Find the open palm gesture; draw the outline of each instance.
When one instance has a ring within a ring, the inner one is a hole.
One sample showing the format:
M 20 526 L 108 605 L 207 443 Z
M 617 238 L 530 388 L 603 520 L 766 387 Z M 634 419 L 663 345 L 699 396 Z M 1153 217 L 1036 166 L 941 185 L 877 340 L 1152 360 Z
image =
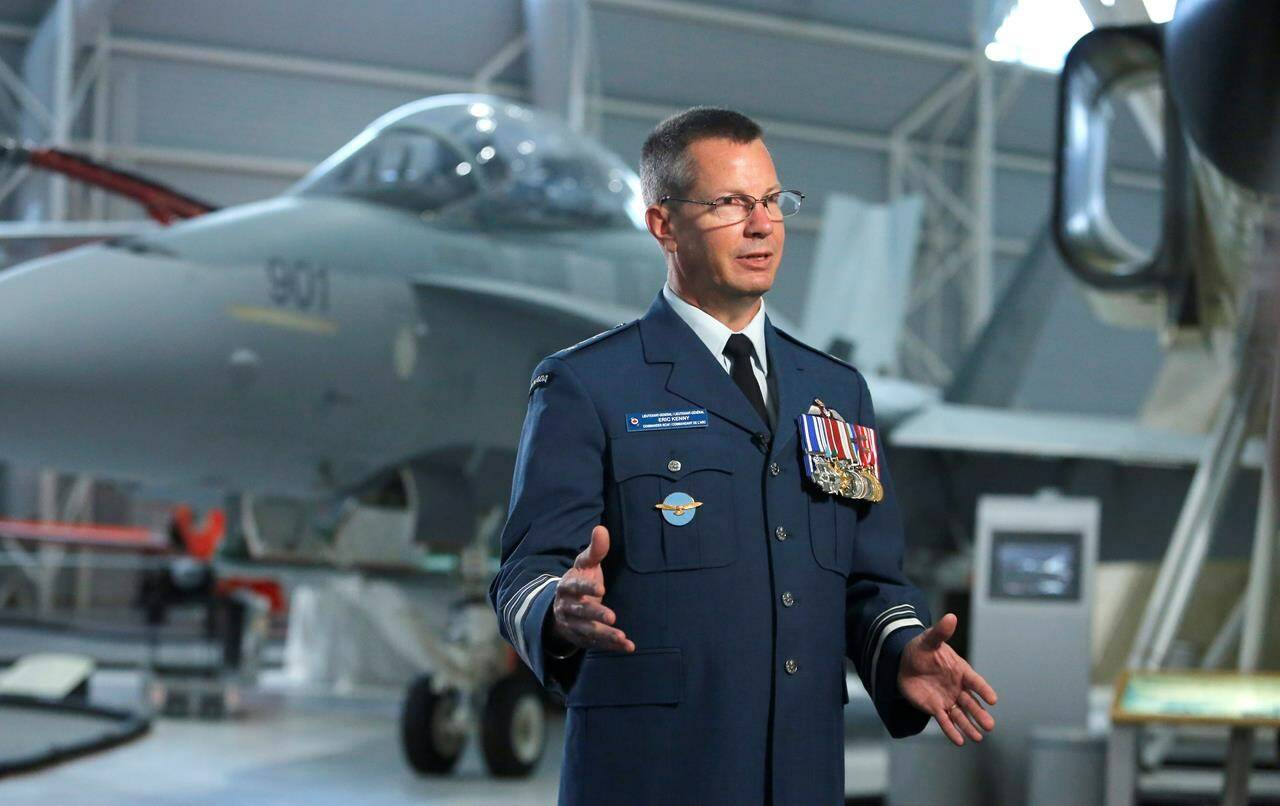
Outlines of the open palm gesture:
M 975 670 L 946 643 L 954 634 L 958 621 L 954 614 L 948 613 L 925 632 L 913 638 L 904 648 L 898 671 L 898 686 L 904 697 L 918 709 L 932 715 L 948 738 L 957 746 L 963 745 L 965 735 L 976 742 L 982 740 L 983 734 L 979 727 L 988 732 L 994 728 L 995 720 L 979 701 L 978 695 L 989 705 L 995 705 L 997 697 L 995 691 Z
M 558 584 L 553 602 L 553 634 L 560 643 L 586 649 L 594 648 L 634 653 L 635 645 L 622 630 L 613 626 L 617 620 L 616 613 L 601 602 L 605 593 L 604 577 L 601 565 L 610 548 L 610 538 L 606 527 L 598 524 L 592 531 L 590 543 L 578 555 L 572 568 L 565 572 Z

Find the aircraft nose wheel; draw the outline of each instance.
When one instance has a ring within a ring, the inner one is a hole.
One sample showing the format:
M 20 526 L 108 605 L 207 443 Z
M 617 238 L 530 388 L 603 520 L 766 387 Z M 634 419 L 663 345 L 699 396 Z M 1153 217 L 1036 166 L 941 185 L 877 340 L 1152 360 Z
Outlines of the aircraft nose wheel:
M 525 675 L 517 675 L 498 681 L 491 690 L 482 716 L 481 733 L 483 755 L 490 772 L 496 777 L 524 777 L 530 774 L 541 758 L 547 742 L 547 717 L 541 691 L 536 682 Z
M 462 752 L 466 738 L 465 733 L 459 732 L 454 721 L 455 710 L 460 706 L 460 694 L 452 689 L 437 693 L 432 690 L 430 675 L 421 676 L 410 686 L 403 705 L 400 722 L 402 746 L 409 764 L 415 771 L 425 774 L 446 774 L 452 771 Z

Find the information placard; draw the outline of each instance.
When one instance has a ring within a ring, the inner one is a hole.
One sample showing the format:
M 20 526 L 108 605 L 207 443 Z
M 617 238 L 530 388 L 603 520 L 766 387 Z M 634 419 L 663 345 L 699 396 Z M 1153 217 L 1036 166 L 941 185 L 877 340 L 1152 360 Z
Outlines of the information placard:
M 1169 723 L 1219 725 L 1254 727 L 1280 727 L 1280 674 L 1221 672 L 1187 670 L 1147 672 L 1130 670 L 1124 673 L 1118 684 L 1111 715 L 1113 723 Z

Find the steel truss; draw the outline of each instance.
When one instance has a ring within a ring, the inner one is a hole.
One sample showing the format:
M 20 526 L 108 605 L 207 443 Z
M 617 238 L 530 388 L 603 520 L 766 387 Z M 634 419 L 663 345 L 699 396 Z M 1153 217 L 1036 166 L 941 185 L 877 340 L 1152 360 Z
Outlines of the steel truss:
M 999 161 L 995 146 L 995 126 L 1022 88 L 1026 74 L 1023 70 L 1006 70 L 997 93 L 996 68 L 978 51 L 971 60 L 944 80 L 890 130 L 888 194 L 891 201 L 915 193 L 925 200 L 921 235 L 901 345 L 903 375 L 939 386 L 948 386 L 967 346 L 990 318 L 994 288 L 993 265 L 996 252 L 1020 257 L 1026 246 L 998 240 L 994 233 L 994 181 Z M 947 159 L 958 147 L 954 144 L 967 139 L 968 157 L 958 165 Z

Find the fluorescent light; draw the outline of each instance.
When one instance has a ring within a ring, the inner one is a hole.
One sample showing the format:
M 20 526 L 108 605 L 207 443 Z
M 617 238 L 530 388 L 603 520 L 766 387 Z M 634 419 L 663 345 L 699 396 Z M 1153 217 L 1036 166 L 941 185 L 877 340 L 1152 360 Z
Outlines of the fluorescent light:
M 993 61 L 1018 62 L 1037 69 L 1052 72 L 1060 70 L 1066 54 L 1077 40 L 1092 29 L 1092 24 L 1077 0 L 1018 0 L 997 29 L 992 42 L 985 47 L 985 56 Z M 1144 0 L 1148 3 L 1168 2 L 1172 5 L 1172 0 Z
M 1174 15 L 1176 0 L 1142 0 L 1152 21 L 1158 23 L 1168 22 Z

